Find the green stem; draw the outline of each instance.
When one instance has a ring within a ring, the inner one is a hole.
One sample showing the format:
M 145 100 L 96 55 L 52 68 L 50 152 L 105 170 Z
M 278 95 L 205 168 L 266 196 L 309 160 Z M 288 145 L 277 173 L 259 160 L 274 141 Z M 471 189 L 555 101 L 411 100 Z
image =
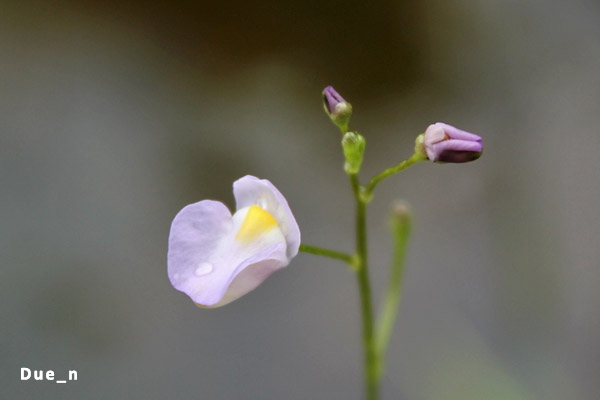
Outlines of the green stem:
M 418 162 L 426 159 L 423 154 L 419 153 L 414 153 L 411 157 L 401 162 L 395 166 L 389 168 L 372 178 L 368 185 L 365 188 L 363 192 L 363 198 L 369 201 L 372 196 L 373 191 L 377 184 L 384 179 L 401 171 Z
M 300 244 L 299 251 L 311 254 L 316 255 L 337 259 L 343 261 L 352 266 L 352 265 L 356 264 L 356 257 L 352 255 L 345 253 L 332 250 L 315 246 Z
M 379 380 L 384 372 L 385 356 L 395 322 L 400 303 L 400 299 L 402 284 L 406 250 L 411 227 L 411 221 L 409 213 L 405 206 L 399 205 L 396 209 L 391 221 L 391 226 L 394 242 L 394 252 L 386 296 L 383 305 L 377 327 L 376 334 L 377 352 L 380 360 L 378 375 Z
M 357 278 L 360 296 L 363 331 L 364 367 L 365 391 L 367 400 L 378 400 L 378 379 L 379 363 L 375 341 L 374 331 L 372 297 L 368 271 L 367 255 L 366 212 L 367 203 L 362 199 L 361 194 L 362 191 L 356 174 L 350 174 L 350 178 L 356 201 L 356 252 L 359 261 L 359 265 L 357 271 Z

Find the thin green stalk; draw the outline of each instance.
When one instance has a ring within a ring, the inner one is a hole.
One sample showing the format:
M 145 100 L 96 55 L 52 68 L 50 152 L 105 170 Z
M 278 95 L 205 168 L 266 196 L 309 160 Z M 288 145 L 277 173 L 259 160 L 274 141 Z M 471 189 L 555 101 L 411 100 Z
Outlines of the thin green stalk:
M 399 205 L 394 211 L 391 221 L 391 227 L 394 244 L 394 253 L 386 295 L 379 318 L 376 333 L 376 346 L 380 364 L 379 363 L 378 379 L 380 379 L 384 371 L 385 365 L 385 357 L 396 318 L 400 303 L 403 275 L 407 244 L 410 233 L 411 225 L 411 220 L 409 212 L 405 206 Z
M 351 266 L 356 265 L 356 257 L 353 255 L 328 249 L 310 245 L 300 244 L 299 251 L 311 254 L 316 255 L 327 257 L 340 260 L 345 262 Z
M 424 155 L 420 153 L 414 153 L 411 157 L 401 162 L 395 166 L 389 168 L 372 178 L 368 185 L 365 188 L 363 192 L 363 198 L 369 200 L 372 196 L 373 191 L 377 184 L 384 179 L 401 171 L 416 163 L 417 162 L 425 160 Z
M 351 174 L 350 177 L 352 186 L 356 200 L 356 252 L 359 262 L 359 267 L 357 270 L 357 278 L 360 296 L 363 331 L 364 369 L 366 400 L 378 400 L 378 379 L 379 363 L 378 359 L 374 333 L 373 312 L 371 289 L 369 279 L 367 258 L 368 254 L 367 249 L 366 220 L 366 207 L 367 203 L 361 198 L 361 188 L 356 174 Z

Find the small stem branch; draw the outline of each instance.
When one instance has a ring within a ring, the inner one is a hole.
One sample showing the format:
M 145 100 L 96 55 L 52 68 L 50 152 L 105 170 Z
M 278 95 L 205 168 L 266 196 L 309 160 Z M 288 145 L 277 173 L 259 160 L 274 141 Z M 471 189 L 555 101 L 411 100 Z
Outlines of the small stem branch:
M 378 183 L 384 179 L 401 171 L 416 163 L 425 159 L 423 155 L 418 153 L 414 153 L 411 157 L 403 161 L 395 166 L 389 168 L 372 178 L 368 185 L 364 189 L 365 198 L 370 198 L 372 195 L 374 189 Z
M 343 261 L 353 266 L 356 262 L 356 257 L 353 255 L 324 248 L 309 245 L 301 244 L 299 248 L 299 251 L 307 253 L 331 258 Z
M 392 215 L 391 226 L 394 245 L 394 253 L 386 295 L 379 318 L 376 333 L 376 346 L 378 355 L 380 359 L 380 368 L 378 372 L 378 379 L 382 376 L 384 369 L 385 361 L 385 357 L 396 318 L 400 303 L 400 299 L 403 277 L 404 266 L 406 255 L 406 249 L 411 227 L 411 219 L 407 209 L 402 207 L 401 214 Z

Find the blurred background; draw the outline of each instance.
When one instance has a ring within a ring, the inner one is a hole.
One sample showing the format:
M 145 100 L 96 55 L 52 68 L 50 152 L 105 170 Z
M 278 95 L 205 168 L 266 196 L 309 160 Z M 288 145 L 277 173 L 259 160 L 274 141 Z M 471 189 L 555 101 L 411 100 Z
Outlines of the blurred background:
M 411 204 L 415 223 L 409 249 L 402 304 L 391 343 L 382 388 L 384 399 L 600 399 L 600 229 L 598 152 L 600 148 L 600 6 L 596 1 L 391 0 L 371 2 L 349 0 L 232 2 L 3 1 L 0 16 L 0 397 L 8 399 L 124 398 L 141 399 L 362 399 L 359 303 L 354 275 L 337 261 L 301 254 L 251 294 L 223 308 L 203 311 L 170 285 L 166 272 L 167 241 L 171 220 L 184 205 L 210 197 L 233 207 L 232 181 L 248 174 L 271 180 L 287 198 L 301 227 L 303 242 L 348 251 L 353 249 L 353 201 L 343 166 L 339 133 L 322 111 L 321 90 L 330 83 L 355 107 L 352 126 L 368 138 L 362 177 L 362 181 L 411 155 L 415 137 L 432 122 L 443 121 L 484 137 L 485 153 L 478 162 L 459 165 L 420 164 L 380 185 L 368 212 L 372 276 L 377 301 L 385 287 L 391 248 L 387 225 L 390 206 L 400 198 Z M 76 369 L 79 380 L 65 384 L 19 380 L 21 367 L 55 371 L 57 380 Z

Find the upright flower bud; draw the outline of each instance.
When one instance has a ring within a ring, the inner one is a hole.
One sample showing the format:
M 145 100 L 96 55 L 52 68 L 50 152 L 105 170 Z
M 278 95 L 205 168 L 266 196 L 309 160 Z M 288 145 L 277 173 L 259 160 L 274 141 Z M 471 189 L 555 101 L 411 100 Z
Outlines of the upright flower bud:
M 416 150 L 425 154 L 430 161 L 438 163 L 462 163 L 476 160 L 481 156 L 483 149 L 482 138 L 477 135 L 461 130 L 447 124 L 438 122 L 429 126 L 423 135 L 418 137 L 416 145 Z
M 410 208 L 406 202 L 398 202 L 393 205 L 392 212 L 390 216 L 390 228 L 393 236 L 394 246 L 394 254 L 393 263 L 394 267 L 390 278 L 390 285 L 397 285 L 399 290 L 402 278 L 402 274 L 405 258 L 408 241 L 411 232 L 412 218 Z
M 365 147 L 365 140 L 363 136 L 356 132 L 346 132 L 343 137 L 342 142 L 343 151 L 346 159 L 344 167 L 347 174 L 356 174 L 359 172 L 363 159 Z
M 345 101 L 335 90 L 332 86 L 327 86 L 323 92 L 323 102 L 325 111 L 335 125 L 339 127 L 344 133 L 348 130 L 348 125 L 352 112 L 352 108 L 351 104 Z
M 398 201 L 393 205 L 390 220 L 392 225 L 392 229 L 396 230 L 396 228 L 401 226 L 409 229 L 412 221 L 411 213 L 409 205 L 405 202 L 401 201 Z

